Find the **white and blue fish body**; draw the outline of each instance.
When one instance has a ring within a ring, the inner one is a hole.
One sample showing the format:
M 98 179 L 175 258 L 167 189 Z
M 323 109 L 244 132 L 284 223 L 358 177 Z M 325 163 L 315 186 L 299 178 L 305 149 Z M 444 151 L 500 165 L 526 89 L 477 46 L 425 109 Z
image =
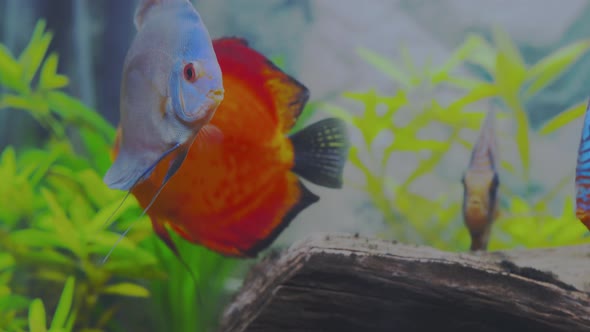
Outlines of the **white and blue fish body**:
M 223 99 L 224 93 L 221 70 L 217 61 L 210 36 L 201 18 L 190 2 L 186 0 L 141 0 L 135 15 L 135 24 L 138 31 L 126 55 L 121 84 L 119 138 L 119 153 L 104 178 L 105 183 L 112 189 L 130 190 L 138 183 L 149 176 L 157 163 L 173 151 L 179 152 L 170 165 L 167 178 L 173 175 L 183 161 L 187 151 L 199 132 L 207 129 L 207 125 Z

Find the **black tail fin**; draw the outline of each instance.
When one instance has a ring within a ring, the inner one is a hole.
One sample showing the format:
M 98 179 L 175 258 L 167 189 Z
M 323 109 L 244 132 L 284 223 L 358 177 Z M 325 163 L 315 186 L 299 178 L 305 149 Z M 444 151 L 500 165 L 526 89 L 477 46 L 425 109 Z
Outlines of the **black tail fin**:
M 317 122 L 291 135 L 290 139 L 293 145 L 295 154 L 295 164 L 293 168 L 293 172 L 315 184 L 330 188 L 342 188 L 342 175 L 345 162 L 346 162 L 349 148 L 349 141 L 345 124 L 342 120 L 335 118 L 328 118 Z

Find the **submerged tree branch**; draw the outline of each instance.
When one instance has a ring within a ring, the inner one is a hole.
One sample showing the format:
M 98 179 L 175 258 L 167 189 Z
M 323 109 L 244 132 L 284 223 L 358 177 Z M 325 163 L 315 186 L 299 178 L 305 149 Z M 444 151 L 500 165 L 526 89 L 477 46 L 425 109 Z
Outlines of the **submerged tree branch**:
M 271 255 L 254 267 L 241 290 L 225 310 L 221 331 L 504 331 L 590 331 L 590 245 L 548 249 L 522 250 L 476 254 L 443 252 L 432 248 L 406 245 L 345 235 L 321 235 L 304 240 L 282 254 Z

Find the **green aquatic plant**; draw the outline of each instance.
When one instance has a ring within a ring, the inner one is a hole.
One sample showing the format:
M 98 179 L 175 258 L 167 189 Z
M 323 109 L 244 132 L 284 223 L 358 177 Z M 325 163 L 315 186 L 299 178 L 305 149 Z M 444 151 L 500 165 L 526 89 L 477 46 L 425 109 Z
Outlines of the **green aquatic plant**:
M 511 240 L 491 242 L 492 249 L 512 247 L 522 244 L 529 246 L 543 246 L 565 243 L 546 236 L 532 236 L 525 244 L 515 235 L 533 225 L 524 221 L 520 223 L 513 210 L 519 210 L 522 199 L 538 213 L 526 219 L 549 229 L 555 227 L 569 227 L 567 241 L 584 241 L 582 230 L 574 223 L 564 226 L 565 220 L 571 216 L 553 217 L 547 207 L 559 188 L 544 188 L 537 190 L 538 198 L 533 200 L 531 187 L 535 186 L 530 177 L 531 162 L 529 148 L 532 132 L 525 106 L 526 102 L 561 74 L 590 47 L 590 41 L 584 40 L 558 50 L 532 65 L 525 64 L 519 52 L 507 35 L 500 30 L 494 30 L 494 45 L 477 35 L 469 35 L 442 65 L 418 67 L 409 55 L 406 49 L 402 48 L 402 63 L 395 62 L 367 49 L 359 49 L 360 56 L 392 80 L 398 89 L 392 94 L 380 94 L 373 90 L 362 92 L 346 92 L 342 96 L 361 104 L 362 111 L 351 111 L 332 104 L 321 105 L 324 110 L 345 120 L 360 133 L 361 140 L 351 148 L 349 160 L 364 176 L 364 183 L 350 183 L 367 194 L 371 203 L 381 214 L 389 230 L 386 236 L 409 242 L 426 244 L 449 250 L 465 250 L 470 240 L 463 225 L 461 213 L 462 193 L 458 185 L 461 179 L 438 179 L 449 184 L 449 190 L 437 197 L 416 191 L 415 185 L 424 178 L 440 170 L 440 165 L 452 148 L 461 146 L 468 155 L 474 144 L 463 136 L 466 129 L 479 131 L 485 112 L 479 102 L 493 103 L 505 110 L 498 115 L 515 122 L 516 131 L 513 137 L 520 156 L 520 169 L 507 160 L 501 160 L 502 172 L 509 172 L 517 181 L 503 182 L 502 195 L 507 203 L 498 227 Z M 413 164 L 411 173 L 401 179 L 393 178 L 388 171 L 401 161 Z M 488 78 L 479 78 L 457 71 L 459 66 L 472 65 L 483 70 Z M 439 91 L 450 91 L 459 97 L 446 103 L 437 98 Z M 445 133 L 440 139 L 427 139 L 422 135 L 433 128 Z M 569 119 L 562 116 L 546 126 L 559 127 Z M 575 104 L 568 113 L 578 115 L 583 104 Z M 520 201 L 514 199 L 521 194 Z
M 123 323 L 133 325 L 141 322 L 128 322 L 115 315 L 125 297 L 143 298 L 141 308 L 154 308 L 154 315 L 149 316 L 151 327 L 159 323 L 161 331 L 205 331 L 215 326 L 224 300 L 228 298 L 228 283 L 235 268 L 244 262 L 227 258 L 200 247 L 184 242 L 173 234 L 182 257 L 186 260 L 197 279 L 196 285 L 191 274 L 153 233 L 148 217 L 138 218 L 143 210 L 131 195 L 110 218 L 125 196 L 124 192 L 108 189 L 101 178 L 111 164 L 111 150 L 116 130 L 94 111 L 61 90 L 68 85 L 68 78 L 57 73 L 58 58 L 57 54 L 46 55 L 52 36 L 46 29 L 42 19 L 35 28 L 30 43 L 17 58 L 5 47 L 0 44 L 0 86 L 4 88 L 0 96 L 0 109 L 11 111 L 24 111 L 40 123 L 49 137 L 40 147 L 19 149 L 9 146 L 0 152 L 0 199 L 0 252 L 5 253 L 12 263 L 6 270 L 21 277 L 7 280 L 0 289 L 0 331 L 47 330 L 43 315 L 65 311 L 57 301 L 56 286 L 64 287 L 64 294 L 71 294 L 70 315 L 50 326 L 49 331 L 64 330 L 89 331 L 118 330 Z M 0 277 L 4 278 L 4 256 L 0 255 Z M 31 298 L 35 298 L 30 310 L 28 321 L 24 315 Z M 104 265 L 100 262 L 116 244 L 115 249 Z M 128 234 L 119 243 L 120 233 L 132 226 Z M 75 287 L 68 284 L 71 277 L 76 277 Z M 315 109 L 309 108 L 303 113 L 311 115 Z
M 107 219 L 121 202 L 125 193 L 111 190 L 104 185 L 100 176 L 110 163 L 110 147 L 113 141 L 115 130 L 95 112 L 60 90 L 68 84 L 68 78 L 57 73 L 58 59 L 56 54 L 46 55 L 52 37 L 51 33 L 45 31 L 45 23 L 41 19 L 35 28 L 31 40 L 18 58 L 13 56 L 9 50 L 0 44 L 0 84 L 5 88 L 0 97 L 0 109 L 27 112 L 46 129 L 49 136 L 41 148 L 29 148 L 18 151 L 8 145 L 0 154 L 0 176 L 4 177 L 0 185 L 0 249 L 18 262 L 10 272 L 26 278 L 13 278 L 8 282 L 9 288 L 27 297 L 54 297 L 53 285 L 65 285 L 73 275 L 78 280 L 74 294 L 73 309 L 77 313 L 73 325 L 78 330 L 88 328 L 98 331 L 107 327 L 117 306 L 101 304 L 100 299 L 107 296 L 148 297 L 150 292 L 139 283 L 131 280 L 160 278 L 164 276 L 153 253 L 139 246 L 140 242 L 152 235 L 148 218 L 136 219 L 142 212 L 136 201 L 130 197 L 106 225 Z M 105 264 L 100 261 L 119 240 L 119 231 L 126 229 L 133 222 L 135 227 L 117 244 L 117 248 Z M 21 307 L 10 307 L 5 311 L 8 316 L 16 314 Z M 41 312 L 38 300 L 33 307 L 36 316 Z M 3 299 L 14 297 L 15 292 L 4 292 Z M 22 320 L 14 318 L 18 326 L 22 326 Z M 80 150 L 77 141 L 82 143 Z
M 480 81 L 475 85 L 471 87 L 471 91 L 454 103 L 451 107 L 464 107 L 470 103 L 485 98 L 495 98 L 499 100 L 514 120 L 516 125 L 515 140 L 520 157 L 521 170 L 519 174 L 524 186 L 530 186 L 530 171 L 531 167 L 529 145 L 531 133 L 529 118 L 525 107 L 525 103 L 565 72 L 580 57 L 590 48 L 590 40 L 582 40 L 571 44 L 555 51 L 531 65 L 525 63 L 520 52 L 506 33 L 499 29 L 494 29 L 494 46 L 482 41 L 475 51 L 467 60 L 483 69 L 492 78 L 491 82 Z M 574 107 L 578 107 L 585 102 L 578 102 Z
M 113 142 L 115 131 L 101 116 L 76 99 L 59 90 L 68 85 L 69 81 L 67 77 L 57 73 L 58 61 L 59 57 L 56 53 L 46 54 L 52 39 L 52 33 L 45 30 L 46 24 L 44 20 L 40 20 L 35 27 L 31 40 L 18 57 L 14 56 L 4 45 L 0 45 L 0 85 L 6 89 L 0 96 L 0 109 L 6 109 L 18 111 L 25 111 L 47 130 L 50 135 L 50 139 L 66 140 L 69 129 L 76 129 L 75 135 L 80 136 L 86 151 L 93 156 L 92 161 L 97 168 L 101 170 L 110 164 L 108 149 Z
M 73 310 L 72 305 L 74 298 L 74 293 L 75 281 L 73 277 L 69 277 L 66 281 L 52 319 L 49 328 L 47 327 L 46 316 L 46 309 L 42 300 L 38 298 L 35 299 L 30 303 L 28 320 L 30 332 L 68 332 L 73 330 L 76 314 L 75 310 Z
M 581 244 L 590 242 L 587 236 L 587 228 L 575 217 L 574 200 L 571 195 L 565 197 L 562 202 L 562 209 L 559 215 L 554 215 L 545 204 L 532 204 L 517 196 L 510 197 L 508 212 L 496 221 L 495 233 L 491 240 L 490 245 L 491 249 L 497 249 L 519 247 L 530 248 Z
M 153 238 L 151 242 L 147 243 L 158 256 L 163 270 L 167 271 L 167 278 L 163 280 L 153 280 L 149 286 L 156 304 L 154 310 L 158 317 L 159 331 L 209 331 L 216 328 L 219 316 L 228 294 L 227 284 L 238 266 L 244 262 L 222 256 L 203 247 L 199 247 L 185 241 L 175 234 L 171 234 L 183 258 L 195 275 L 196 281 L 185 267 L 159 239 Z
M 7 252 L 0 252 L 0 331 L 12 331 L 19 332 L 25 330 L 27 323 L 26 319 L 21 315 L 26 309 L 30 302 L 28 298 L 15 293 L 12 289 L 11 284 L 14 277 L 14 268 L 16 264 L 13 256 Z
M 63 284 L 70 275 L 81 275 L 76 304 L 81 322 L 90 322 L 99 297 L 110 294 L 147 297 L 149 292 L 138 284 L 126 283 L 113 284 L 113 278 L 149 278 L 162 277 L 162 272 L 157 269 L 157 261 L 153 254 L 137 245 L 138 242 L 150 235 L 151 230 L 148 222 L 144 220 L 129 237 L 123 238 L 116 250 L 105 264 L 101 264 L 101 260 L 116 243 L 121 235 L 104 227 L 107 217 L 121 201 L 122 197 L 120 193 L 109 190 L 102 185 L 100 177 L 90 168 L 76 166 L 63 160 L 73 156 L 58 150 L 30 150 L 19 158 L 15 158 L 15 153 L 10 147 L 2 153 L 2 168 L 17 169 L 17 174 L 11 178 L 26 177 L 20 170 L 27 171 L 23 165 L 31 165 L 31 159 L 44 166 L 44 174 L 39 174 L 39 169 L 29 175 L 26 182 L 35 196 L 33 202 L 37 201 L 37 207 L 30 212 L 35 217 L 25 222 L 26 227 L 16 227 L 2 237 L 2 247 L 17 258 L 20 268 L 28 271 L 38 284 L 50 285 L 54 283 Z M 133 201 L 124 204 L 113 220 L 127 213 L 137 215 L 140 211 Z

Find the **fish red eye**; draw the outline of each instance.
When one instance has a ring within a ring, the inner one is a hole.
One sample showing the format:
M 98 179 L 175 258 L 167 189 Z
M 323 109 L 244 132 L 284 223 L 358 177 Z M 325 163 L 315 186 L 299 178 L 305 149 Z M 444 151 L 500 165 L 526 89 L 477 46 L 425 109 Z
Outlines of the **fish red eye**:
M 187 81 L 191 83 L 195 82 L 197 78 L 197 75 L 196 70 L 193 63 L 189 63 L 187 64 L 186 64 L 183 70 L 184 78 Z

